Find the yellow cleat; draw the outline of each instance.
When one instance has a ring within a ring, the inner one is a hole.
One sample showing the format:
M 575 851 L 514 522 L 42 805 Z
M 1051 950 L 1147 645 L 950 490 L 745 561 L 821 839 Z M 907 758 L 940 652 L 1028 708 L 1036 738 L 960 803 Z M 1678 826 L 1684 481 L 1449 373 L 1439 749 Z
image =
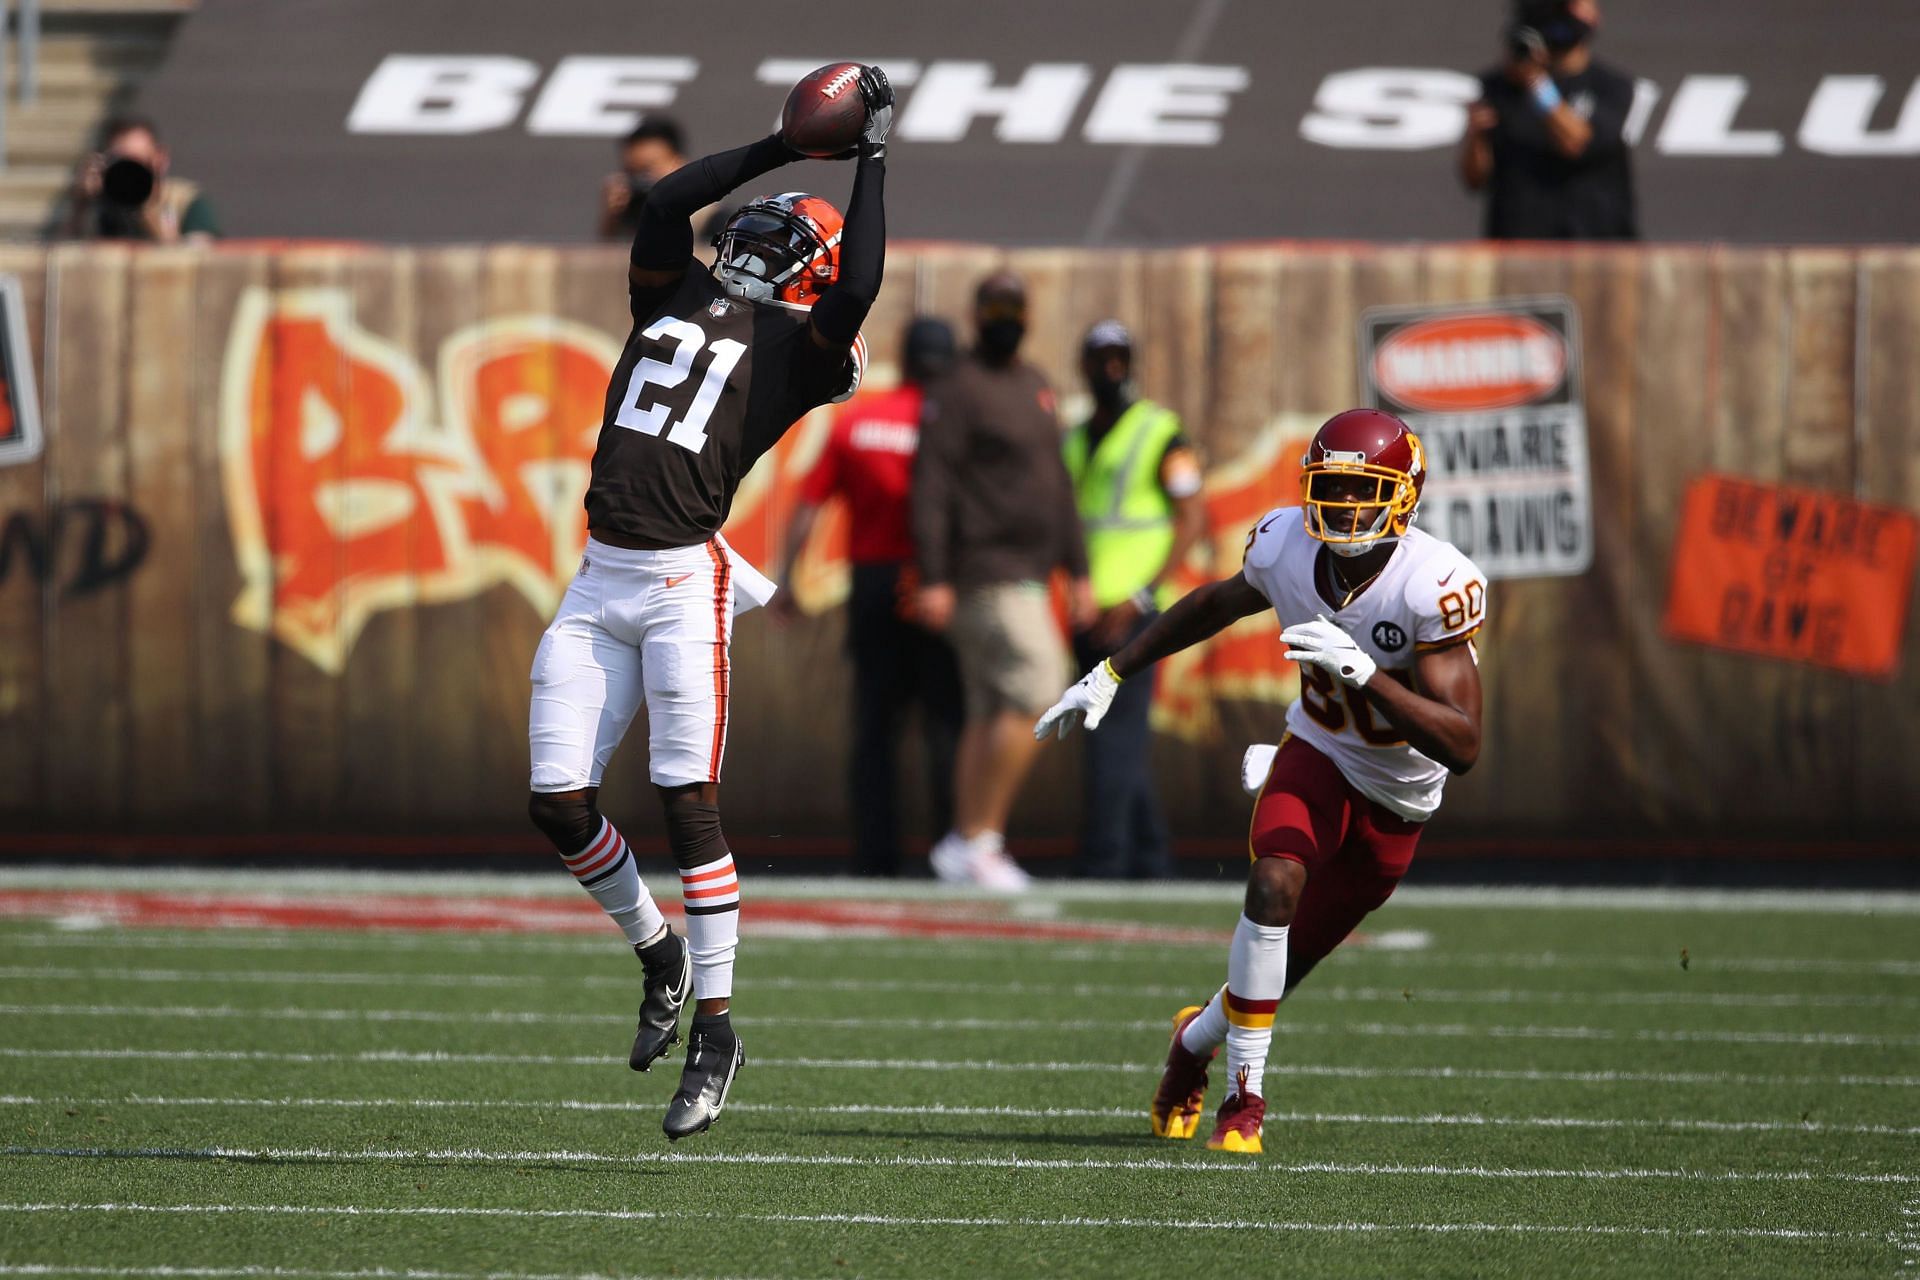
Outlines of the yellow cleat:
M 1263 1149 L 1261 1132 L 1257 1131 L 1249 1135 L 1231 1129 L 1217 1132 L 1209 1138 L 1206 1145 L 1209 1150 L 1248 1154 L 1261 1154 Z
M 1245 1154 L 1258 1154 L 1262 1152 L 1262 1138 L 1265 1103 L 1261 1096 L 1252 1094 L 1243 1088 L 1227 1098 L 1220 1108 L 1215 1129 L 1207 1144 L 1208 1149 Z
M 1191 1020 L 1202 1012 L 1202 1006 L 1190 1006 L 1180 1010 L 1173 1018 L 1174 1029 L 1163 1074 L 1150 1109 L 1151 1128 L 1157 1137 L 1172 1139 L 1191 1139 L 1196 1133 L 1204 1109 L 1208 1065 L 1215 1054 L 1210 1053 L 1203 1057 L 1190 1052 L 1181 1044 L 1180 1034 Z

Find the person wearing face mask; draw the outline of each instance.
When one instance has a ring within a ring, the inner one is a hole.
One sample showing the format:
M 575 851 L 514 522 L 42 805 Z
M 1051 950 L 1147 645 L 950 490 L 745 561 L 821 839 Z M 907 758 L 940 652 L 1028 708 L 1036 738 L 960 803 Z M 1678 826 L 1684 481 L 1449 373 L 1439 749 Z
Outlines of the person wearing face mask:
M 1091 626 L 1096 614 L 1071 480 L 1061 457 L 1055 395 L 1040 372 L 1017 355 L 1026 330 L 1027 300 L 1023 282 L 1010 272 L 997 272 L 978 285 L 974 311 L 976 345 L 926 388 L 911 488 L 912 532 L 921 583 L 914 607 L 923 626 L 950 634 L 961 670 L 966 712 L 955 772 L 954 827 L 931 851 L 931 864 L 938 877 L 1013 893 L 1025 888 L 1029 877 L 1005 852 L 1006 819 L 1036 754 L 1031 718 L 1051 703 L 1066 674 L 1067 653 L 1052 614 L 1046 583 L 1057 567 L 1068 573 L 1070 612 L 1075 628 Z
M 1123 324 L 1110 318 L 1091 326 L 1082 344 L 1081 369 L 1093 401 L 1092 414 L 1067 435 L 1063 448 L 1086 540 L 1097 619 L 1075 637 L 1075 656 L 1083 669 L 1112 656 L 1171 601 L 1170 577 L 1204 535 L 1206 524 L 1200 463 L 1175 412 L 1136 395 L 1132 380 L 1133 339 Z M 1152 669 L 1120 688 L 1106 718 L 1106 733 L 1088 736 L 1084 765 L 1085 802 L 1078 873 L 1089 878 L 1158 878 L 1171 874 L 1169 841 L 1150 770 Z
M 943 320 L 921 315 L 909 324 L 901 341 L 900 385 L 858 394 L 836 415 L 823 449 L 802 484 L 799 501 L 788 524 L 783 561 L 791 577 L 825 504 L 837 495 L 848 516 L 847 557 L 851 571 L 846 616 L 846 651 L 853 668 L 853 739 L 848 775 L 854 875 L 900 875 L 900 793 L 897 760 L 909 713 L 917 709 L 931 820 L 936 833 L 950 829 L 954 764 L 962 718 L 961 677 L 949 642 L 920 625 L 912 610 L 915 580 L 907 503 L 925 385 L 952 366 L 957 344 L 953 329 Z M 772 598 L 771 615 L 785 623 L 801 616 L 790 588 Z
M 1460 157 L 1460 175 L 1469 190 L 1486 194 L 1484 234 L 1492 240 L 1633 240 L 1639 233 L 1627 127 L 1636 90 L 1633 77 L 1593 58 L 1592 42 L 1600 20 L 1598 0 L 1517 0 L 1514 21 L 1507 30 L 1507 61 L 1481 75 L 1482 97 L 1471 107 Z

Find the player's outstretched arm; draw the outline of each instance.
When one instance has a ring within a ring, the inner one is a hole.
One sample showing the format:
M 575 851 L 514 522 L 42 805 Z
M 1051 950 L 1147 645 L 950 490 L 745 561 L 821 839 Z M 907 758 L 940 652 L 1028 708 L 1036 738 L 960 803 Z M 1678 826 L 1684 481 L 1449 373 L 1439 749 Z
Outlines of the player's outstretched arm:
M 800 157 L 775 133 L 748 145 L 694 160 L 659 180 L 648 193 L 641 211 L 630 256 L 630 281 L 639 288 L 656 288 L 673 282 L 683 275 L 693 259 L 694 239 L 691 215 L 742 185 Z
M 885 245 L 884 190 L 886 143 L 893 113 L 893 91 L 882 69 L 867 65 L 857 81 L 866 106 L 866 121 L 858 147 L 856 173 L 844 223 L 838 278 L 811 308 L 811 337 L 822 349 L 843 350 L 852 344 L 878 294 L 884 272 Z
M 1183 596 L 1109 660 L 1116 676 L 1123 680 L 1162 659 L 1212 637 L 1235 622 L 1271 608 L 1271 602 L 1239 572 L 1226 578 L 1215 580 Z
M 1121 681 L 1166 657 L 1204 641 L 1240 619 L 1268 610 L 1270 603 L 1240 572 L 1229 577 L 1211 582 L 1182 597 L 1114 655 L 1094 668 L 1036 722 L 1035 737 L 1041 740 L 1056 731 L 1062 738 L 1084 719 L 1089 732 L 1098 728 Z

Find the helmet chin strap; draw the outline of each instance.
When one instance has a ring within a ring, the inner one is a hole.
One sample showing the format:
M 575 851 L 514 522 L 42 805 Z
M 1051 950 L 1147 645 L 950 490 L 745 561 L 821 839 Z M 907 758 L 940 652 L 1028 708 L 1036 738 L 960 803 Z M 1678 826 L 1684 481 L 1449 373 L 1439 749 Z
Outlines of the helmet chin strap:
M 1394 545 L 1398 540 L 1398 535 L 1388 535 L 1361 542 L 1330 542 L 1326 544 L 1335 555 L 1348 558 L 1364 555 L 1381 547 Z

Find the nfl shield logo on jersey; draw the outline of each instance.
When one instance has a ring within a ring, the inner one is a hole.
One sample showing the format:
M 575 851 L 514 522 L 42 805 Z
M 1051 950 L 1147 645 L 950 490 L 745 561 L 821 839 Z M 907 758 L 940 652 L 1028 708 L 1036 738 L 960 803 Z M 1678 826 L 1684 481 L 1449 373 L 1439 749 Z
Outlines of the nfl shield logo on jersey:
M 732 308 L 731 300 L 725 297 L 719 297 L 712 300 L 707 309 L 710 316 L 717 318 L 726 316 Z

